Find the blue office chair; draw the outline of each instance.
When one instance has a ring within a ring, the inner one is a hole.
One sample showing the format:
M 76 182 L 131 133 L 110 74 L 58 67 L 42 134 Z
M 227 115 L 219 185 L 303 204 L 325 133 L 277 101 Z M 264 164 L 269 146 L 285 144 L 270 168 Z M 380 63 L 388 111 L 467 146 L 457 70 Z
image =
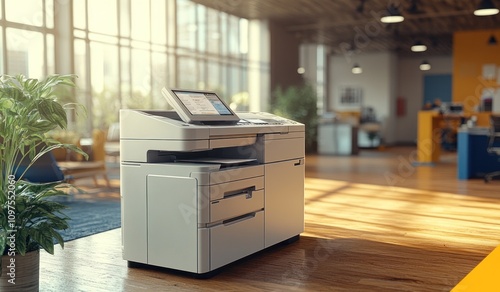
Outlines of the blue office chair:
M 500 115 L 490 115 L 490 131 L 488 144 L 487 151 L 488 153 L 493 154 L 500 157 Z M 484 176 L 484 180 L 486 183 L 490 181 L 495 177 L 500 176 L 500 170 L 488 173 Z
M 26 172 L 23 177 L 23 179 L 33 183 L 46 183 L 64 181 L 65 177 L 58 165 L 51 151 L 43 155 L 35 161 L 35 162 Z M 30 162 L 28 158 L 22 160 L 20 165 L 15 175 L 17 180 L 26 169 Z

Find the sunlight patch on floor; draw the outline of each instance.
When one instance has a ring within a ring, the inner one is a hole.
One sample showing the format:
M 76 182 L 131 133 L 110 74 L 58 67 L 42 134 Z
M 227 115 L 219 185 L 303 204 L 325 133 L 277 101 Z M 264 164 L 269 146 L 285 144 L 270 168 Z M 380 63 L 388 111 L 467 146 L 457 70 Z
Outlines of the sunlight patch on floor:
M 465 247 L 469 245 L 488 245 L 495 246 L 500 244 L 500 199 L 484 198 L 440 192 L 425 191 L 399 187 L 389 187 L 314 178 L 305 178 L 305 216 L 306 226 L 310 224 L 317 228 L 329 228 L 332 236 L 340 235 L 344 237 L 362 237 L 368 239 L 404 243 L 413 245 L 417 242 L 442 246 Z M 305 234 L 309 234 L 307 228 Z

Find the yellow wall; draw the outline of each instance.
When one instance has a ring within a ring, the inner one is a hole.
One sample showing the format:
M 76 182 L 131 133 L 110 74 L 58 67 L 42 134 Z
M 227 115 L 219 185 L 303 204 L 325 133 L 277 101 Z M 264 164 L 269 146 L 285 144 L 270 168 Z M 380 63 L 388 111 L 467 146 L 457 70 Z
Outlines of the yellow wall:
M 500 29 L 495 30 L 481 30 L 456 32 L 454 35 L 453 46 L 453 65 L 452 100 L 455 102 L 460 102 L 464 104 L 464 112 L 471 113 L 480 102 L 481 95 L 483 88 L 488 87 L 500 88 L 496 80 L 484 80 L 482 76 L 483 64 L 495 64 L 497 67 L 497 74 L 500 67 Z M 492 34 L 498 40 L 498 45 L 489 45 L 488 41 Z

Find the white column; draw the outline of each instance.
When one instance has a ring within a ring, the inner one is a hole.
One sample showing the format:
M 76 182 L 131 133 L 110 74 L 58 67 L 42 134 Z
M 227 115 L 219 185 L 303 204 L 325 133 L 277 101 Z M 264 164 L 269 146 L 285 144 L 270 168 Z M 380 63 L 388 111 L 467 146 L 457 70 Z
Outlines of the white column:
M 249 23 L 248 64 L 249 64 L 248 79 L 249 107 L 249 111 L 268 111 L 268 108 L 271 94 L 270 89 L 270 39 L 268 25 L 267 21 L 254 20 L 250 20 Z
M 72 1 L 66 0 L 68 1 L 54 1 L 55 9 L 54 21 L 55 27 L 55 72 L 58 74 L 70 74 L 74 73 L 73 50 L 73 45 L 72 30 L 73 26 L 72 9 Z

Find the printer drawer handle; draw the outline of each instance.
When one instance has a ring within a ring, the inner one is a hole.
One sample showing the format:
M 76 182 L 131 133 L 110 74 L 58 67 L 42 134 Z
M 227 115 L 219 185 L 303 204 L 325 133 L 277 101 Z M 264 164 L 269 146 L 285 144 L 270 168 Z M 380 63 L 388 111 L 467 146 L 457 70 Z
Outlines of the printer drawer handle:
M 233 224 L 234 224 L 247 220 L 254 218 L 256 216 L 256 212 L 253 212 L 251 213 L 239 216 L 229 219 L 222 221 L 223 225 L 227 226 Z
M 304 164 L 304 159 L 299 159 L 298 161 L 294 163 L 294 166 L 299 166 Z
M 224 194 L 223 198 L 226 199 L 227 198 L 245 194 L 247 199 L 252 198 L 252 192 L 255 191 L 256 187 L 254 186 L 250 187 L 248 187 L 246 188 L 228 192 L 224 193 Z

